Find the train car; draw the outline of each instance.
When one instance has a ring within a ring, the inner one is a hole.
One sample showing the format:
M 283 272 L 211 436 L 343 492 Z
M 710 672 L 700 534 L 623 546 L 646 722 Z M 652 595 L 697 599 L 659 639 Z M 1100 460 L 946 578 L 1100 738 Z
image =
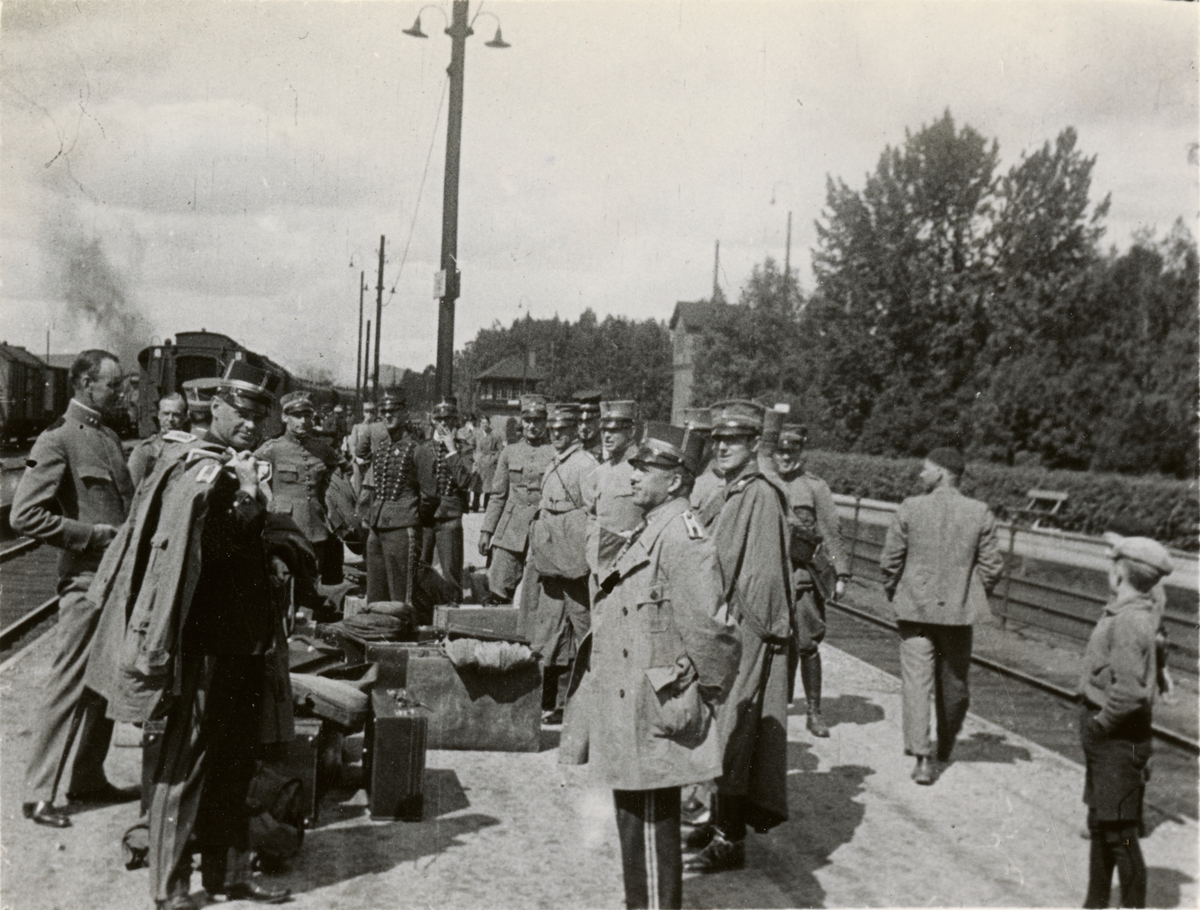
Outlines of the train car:
M 159 399 L 173 392 L 182 392 L 183 384 L 187 380 L 222 376 L 231 361 L 241 359 L 261 368 L 270 370 L 281 377 L 280 395 L 299 389 L 310 391 L 319 410 L 337 405 L 339 396 L 334 389 L 300 380 L 269 358 L 248 349 L 226 335 L 202 330 L 198 332 L 180 332 L 160 345 L 151 345 L 138 354 L 140 373 L 138 387 L 137 427 L 138 435 L 144 438 L 158 432 L 155 418 Z M 264 439 L 282 434 L 282 424 L 277 403 L 263 426 Z
M 43 430 L 65 410 L 70 394 L 66 371 L 48 366 L 42 359 L 19 346 L 0 343 L 0 444 L 7 444 L 11 441 L 20 445 Z

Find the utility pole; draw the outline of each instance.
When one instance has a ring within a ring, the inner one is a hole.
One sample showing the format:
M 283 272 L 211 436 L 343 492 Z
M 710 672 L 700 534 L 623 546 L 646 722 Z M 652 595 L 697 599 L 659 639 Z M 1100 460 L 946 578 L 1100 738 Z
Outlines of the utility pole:
M 375 327 L 375 342 L 374 355 L 375 359 L 373 377 L 373 392 L 377 401 L 379 396 L 381 323 L 385 236 L 381 234 L 378 267 L 376 312 Z
M 458 200 L 465 62 L 465 41 L 473 32 L 468 23 L 468 0 L 453 0 L 452 22 L 446 32 L 452 39 L 451 63 L 447 70 L 449 77 L 449 105 L 444 183 L 444 202 L 440 267 L 445 277 L 443 292 L 439 304 L 436 374 L 437 393 L 443 400 L 453 395 L 453 359 L 455 302 L 459 295 L 459 273 L 457 267 Z
M 367 374 L 369 370 L 370 364 L 371 334 L 371 320 L 366 320 L 366 338 L 367 362 L 364 366 L 363 383 L 364 391 L 367 383 Z M 376 395 L 374 400 L 378 401 L 378 396 Z
M 714 265 L 713 272 L 712 298 L 714 302 L 720 298 L 720 292 L 718 280 L 719 264 L 719 238 L 715 243 Z
M 791 240 L 792 218 L 792 212 L 789 210 L 787 217 L 787 227 L 785 261 L 785 293 L 789 289 L 790 283 L 790 252 Z
M 359 296 L 358 338 L 357 351 L 356 374 L 356 404 L 360 409 L 363 402 L 362 391 L 365 384 L 362 365 L 363 357 L 363 327 L 365 280 L 365 271 L 360 271 Z

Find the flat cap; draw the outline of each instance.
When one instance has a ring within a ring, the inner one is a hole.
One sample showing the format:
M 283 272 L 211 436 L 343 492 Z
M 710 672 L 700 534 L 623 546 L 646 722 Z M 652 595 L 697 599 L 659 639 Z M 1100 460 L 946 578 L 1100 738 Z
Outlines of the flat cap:
M 520 402 L 521 412 L 521 417 L 547 417 L 547 403 L 544 396 L 535 394 L 522 395 Z
M 362 403 L 362 410 L 365 412 L 374 412 L 377 406 L 376 406 L 375 402 L 369 400 Z
M 315 413 L 315 407 L 308 392 L 299 390 L 286 393 L 280 400 L 281 409 L 284 414 L 290 414 Z
M 1109 531 L 1103 535 L 1110 548 L 1110 556 L 1115 559 L 1123 558 L 1140 563 L 1159 572 L 1163 576 L 1170 575 L 1174 570 L 1174 565 L 1167 549 L 1155 540 L 1145 537 L 1124 537 Z
M 777 448 L 786 451 L 800 450 L 806 445 L 808 434 L 807 427 L 800 424 L 785 424 L 780 431 Z
M 668 468 L 683 467 L 696 477 L 703 469 L 702 460 L 705 442 L 703 433 L 662 423 L 653 422 L 648 424 L 641 444 L 630 462 L 633 467 L 653 466 Z
M 559 402 L 549 406 L 547 425 L 551 427 L 562 427 L 578 424 L 580 408 L 576 402 Z
M 601 423 L 601 428 L 616 428 L 632 426 L 635 420 L 636 412 L 636 402 L 631 400 L 621 400 L 619 401 L 603 401 L 599 403 Z
M 926 460 L 947 470 L 958 476 L 962 475 L 965 469 L 965 460 L 961 451 L 953 447 L 938 447 L 929 452 L 925 457 Z
M 756 435 L 761 433 L 765 408 L 754 401 L 733 399 L 719 402 L 711 406 L 712 431 L 711 435 L 715 438 L 726 436 Z

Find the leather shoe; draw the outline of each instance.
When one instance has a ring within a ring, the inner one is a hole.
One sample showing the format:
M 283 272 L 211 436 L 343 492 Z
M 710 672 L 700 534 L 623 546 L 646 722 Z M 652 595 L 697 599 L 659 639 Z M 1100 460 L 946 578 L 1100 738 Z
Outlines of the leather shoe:
M 819 709 L 808 711 L 806 726 L 808 730 L 815 736 L 819 738 L 828 738 L 830 735 L 830 731 L 819 710 Z
M 699 854 L 686 860 L 684 864 L 685 871 L 696 872 L 707 874 L 740 869 L 745 866 L 744 841 L 729 841 L 720 832 L 716 831 L 709 845 Z
M 69 801 L 95 805 L 106 804 L 118 804 L 130 802 L 140 799 L 141 793 L 139 787 L 125 788 L 117 787 L 106 780 L 102 786 L 82 791 L 68 791 L 67 796 Z
M 915 782 L 920 785 L 931 785 L 934 781 L 934 777 L 932 763 L 929 756 L 919 756 L 911 776 Z
M 542 725 L 555 726 L 563 724 L 563 709 L 557 709 L 543 711 L 542 716 Z
M 23 815 L 37 824 L 55 828 L 65 828 L 73 826 L 71 820 L 63 810 L 46 801 L 23 803 Z
M 165 900 L 155 902 L 156 910 L 200 910 L 200 905 L 188 894 L 176 894 Z
M 233 883 L 227 886 L 221 891 L 209 891 L 210 896 L 224 896 L 227 901 L 249 901 L 268 904 L 278 904 L 288 901 L 291 896 L 290 889 L 285 887 L 273 888 L 255 881 Z
M 694 852 L 705 849 L 720 831 L 712 822 L 698 826 L 688 833 L 684 839 L 683 849 Z

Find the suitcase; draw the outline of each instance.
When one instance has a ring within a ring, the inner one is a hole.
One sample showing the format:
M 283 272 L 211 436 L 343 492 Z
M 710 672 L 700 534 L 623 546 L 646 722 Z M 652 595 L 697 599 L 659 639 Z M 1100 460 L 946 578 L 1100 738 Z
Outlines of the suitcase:
M 521 619 L 519 607 L 509 606 L 485 607 L 466 607 L 438 606 L 435 611 L 434 623 L 436 629 L 449 635 L 477 638 L 484 640 L 501 640 L 529 644 L 529 639 L 520 626 Z
M 407 655 L 404 686 L 416 701 L 430 710 L 428 747 L 434 749 L 522 752 L 535 752 L 541 747 L 542 670 L 536 665 L 500 673 L 468 668 L 457 669 L 441 649 L 415 648 Z
M 336 781 L 340 771 L 343 736 L 330 725 L 315 718 L 295 717 L 296 736 L 286 749 L 278 769 L 285 778 L 298 778 L 301 782 L 301 797 L 304 809 L 306 829 L 314 827 L 318 820 L 320 801 L 328 790 Z
M 423 813 L 423 781 L 427 743 L 428 713 L 424 708 L 395 698 L 396 689 L 379 689 L 372 692 L 372 710 L 364 743 L 363 767 L 368 793 L 370 814 L 373 819 L 387 820 L 420 821 Z
M 331 721 L 352 732 L 362 729 L 369 707 L 367 694 L 348 680 L 330 678 L 323 675 L 301 674 L 291 674 L 291 683 L 294 703 L 298 711 Z

